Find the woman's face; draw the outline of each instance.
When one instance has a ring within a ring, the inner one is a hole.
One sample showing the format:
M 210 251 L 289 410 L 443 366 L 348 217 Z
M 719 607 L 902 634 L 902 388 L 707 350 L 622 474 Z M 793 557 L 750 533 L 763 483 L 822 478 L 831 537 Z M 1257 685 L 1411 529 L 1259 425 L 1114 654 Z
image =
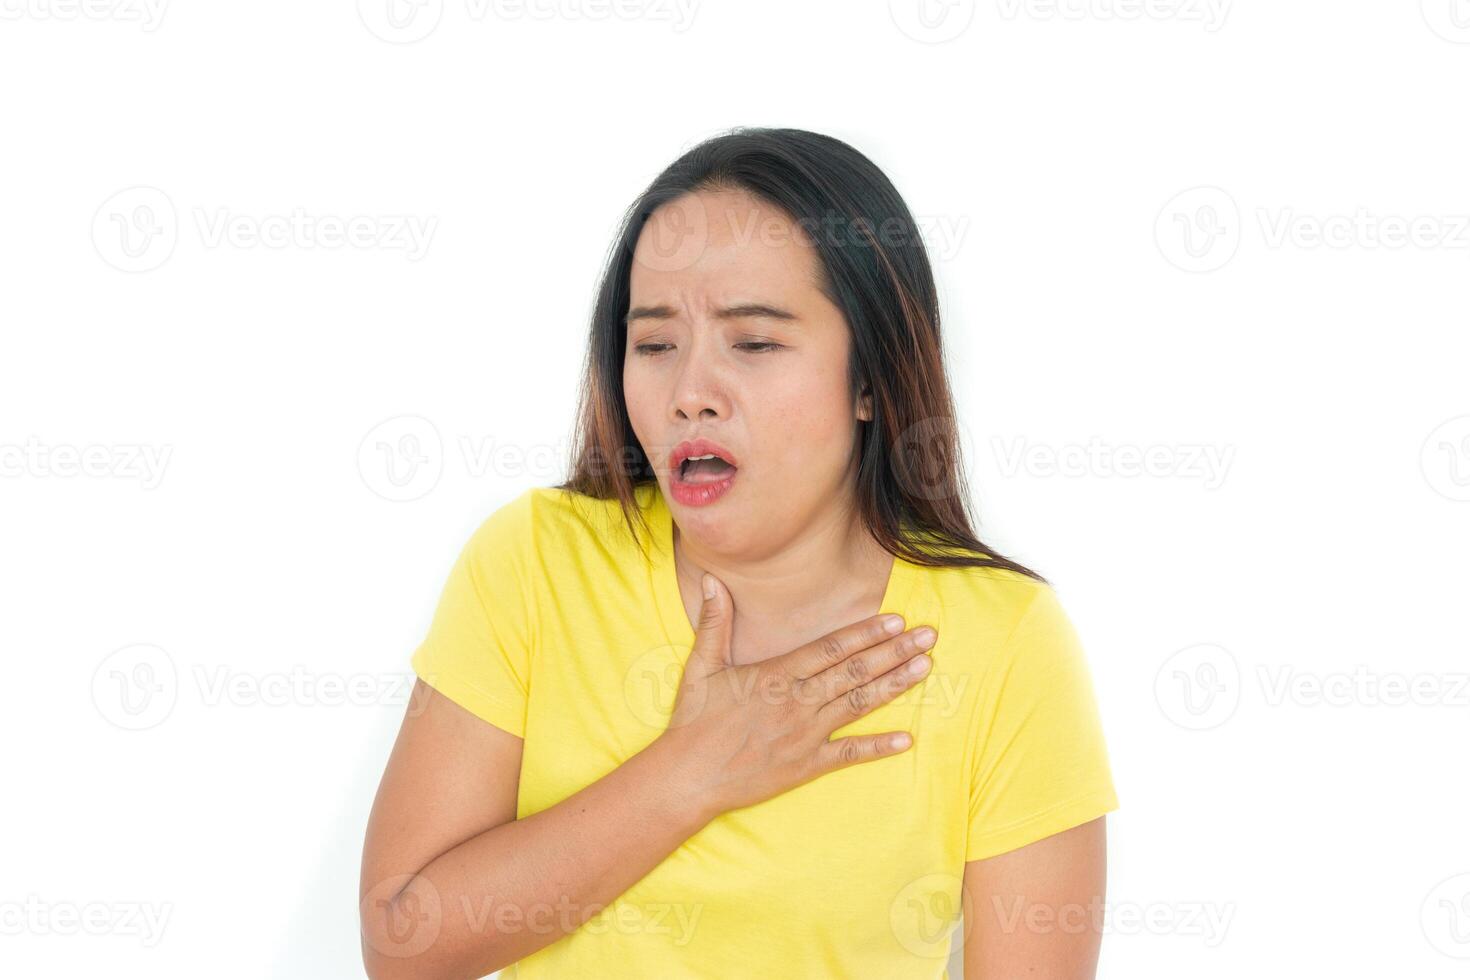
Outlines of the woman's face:
M 662 207 L 651 216 L 637 242 L 632 267 L 623 381 L 632 427 L 651 463 L 681 531 L 716 551 L 756 556 L 776 551 L 805 527 L 850 505 L 858 420 L 871 417 L 867 402 L 849 389 L 847 370 L 851 338 L 844 316 L 818 289 L 819 260 L 804 231 L 781 212 L 741 191 L 691 193 Z M 737 464 L 727 490 L 704 502 L 705 492 L 683 483 L 669 456 L 682 442 L 703 437 L 724 448 Z

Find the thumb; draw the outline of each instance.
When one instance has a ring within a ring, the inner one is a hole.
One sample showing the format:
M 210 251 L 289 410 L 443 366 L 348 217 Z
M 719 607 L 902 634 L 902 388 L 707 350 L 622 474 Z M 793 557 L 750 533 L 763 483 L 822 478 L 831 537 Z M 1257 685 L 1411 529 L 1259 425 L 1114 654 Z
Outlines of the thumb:
M 722 583 L 711 574 L 705 573 L 702 577 L 703 598 L 694 646 L 691 655 L 702 659 L 711 666 L 730 666 L 730 640 L 732 617 L 729 596 Z

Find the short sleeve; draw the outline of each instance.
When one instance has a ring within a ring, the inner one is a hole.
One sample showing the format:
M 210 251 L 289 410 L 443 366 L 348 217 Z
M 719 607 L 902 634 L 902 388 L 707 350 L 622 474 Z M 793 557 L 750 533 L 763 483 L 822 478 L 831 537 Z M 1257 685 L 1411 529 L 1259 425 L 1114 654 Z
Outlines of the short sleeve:
M 969 821 L 965 861 L 972 861 L 998 855 L 1082 824 L 1118 808 L 1099 712 L 1088 667 L 1075 630 L 1050 587 L 1041 585 L 1014 628 L 1002 651 L 994 683 L 981 701 L 969 795 Z
M 535 610 L 532 574 L 534 554 L 531 490 L 500 507 L 478 527 L 461 550 L 444 585 L 428 632 L 410 659 L 415 674 L 429 686 L 487 722 L 518 737 L 524 737 L 532 655 L 535 642 Z

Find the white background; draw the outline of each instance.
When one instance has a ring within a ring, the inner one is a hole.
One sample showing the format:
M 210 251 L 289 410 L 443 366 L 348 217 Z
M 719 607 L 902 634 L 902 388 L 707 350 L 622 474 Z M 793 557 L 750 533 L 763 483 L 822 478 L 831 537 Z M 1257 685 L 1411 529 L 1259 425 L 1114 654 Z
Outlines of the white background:
M 984 536 L 1053 579 L 1089 650 L 1122 806 L 1110 819 L 1110 882 L 1102 977 L 1462 976 L 1470 961 L 1470 839 L 1465 835 L 1470 505 L 1470 344 L 1467 333 L 1470 5 L 1463 0 L 1340 3 L 1104 0 L 810 3 L 644 0 L 615 8 L 430 1 L 393 26 L 384 4 L 0 1 L 1 159 L 0 591 L 7 802 L 0 810 L 0 971 L 26 977 L 359 977 L 356 888 L 365 818 L 404 705 L 409 663 L 455 553 L 481 518 L 526 487 L 560 481 L 594 286 L 622 208 L 681 150 L 734 124 L 803 126 L 846 139 L 888 172 L 926 229 L 942 290 L 946 344 Z M 330 237 L 353 218 L 359 241 Z

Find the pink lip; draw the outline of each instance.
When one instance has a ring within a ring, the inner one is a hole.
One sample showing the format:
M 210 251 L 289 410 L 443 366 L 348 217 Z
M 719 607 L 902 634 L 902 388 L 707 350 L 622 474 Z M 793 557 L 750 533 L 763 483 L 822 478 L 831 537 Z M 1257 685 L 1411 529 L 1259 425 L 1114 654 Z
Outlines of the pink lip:
M 686 441 L 676 446 L 669 456 L 669 477 L 671 494 L 676 501 L 687 506 L 702 506 L 713 502 L 723 496 L 730 488 L 738 474 L 738 461 L 733 454 L 719 444 L 704 438 Z M 707 454 L 717 455 L 737 469 L 722 480 L 712 483 L 689 483 L 680 478 L 680 469 L 685 458 Z

